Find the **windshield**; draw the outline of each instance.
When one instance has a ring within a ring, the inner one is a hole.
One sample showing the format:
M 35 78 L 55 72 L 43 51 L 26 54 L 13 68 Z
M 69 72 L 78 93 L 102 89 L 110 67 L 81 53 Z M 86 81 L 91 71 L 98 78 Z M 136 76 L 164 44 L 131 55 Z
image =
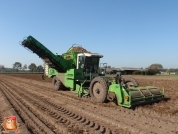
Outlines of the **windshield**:
M 84 69 L 84 73 L 85 72 L 97 73 L 98 71 L 99 61 L 99 57 L 91 57 L 79 56 L 79 68 L 80 68 Z
M 87 71 L 92 72 L 94 73 L 98 71 L 99 59 L 98 57 L 86 57 L 85 64 L 85 69 L 86 67 Z

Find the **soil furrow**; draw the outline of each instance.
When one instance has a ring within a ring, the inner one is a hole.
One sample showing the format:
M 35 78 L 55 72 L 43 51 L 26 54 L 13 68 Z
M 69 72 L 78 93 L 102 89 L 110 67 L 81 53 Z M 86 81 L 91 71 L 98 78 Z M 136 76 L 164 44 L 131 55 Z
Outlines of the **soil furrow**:
M 3 93 L 2 90 L 1 86 L 2 86 L 0 83 L 0 105 L 1 103 L 0 107 L 0 134 L 1 134 L 1 132 L 4 133 L 1 131 L 4 131 L 3 127 L 1 125 L 3 122 L 5 117 L 12 116 L 12 115 L 17 117 L 17 121 L 19 125 L 18 128 L 18 133 L 21 134 L 30 134 L 30 130 L 29 132 L 28 128 L 26 128 L 25 122 L 21 119 L 19 115 L 16 111 L 16 109 L 14 109 Z M 11 133 L 10 131 L 9 133 Z
M 26 106 L 26 107 L 20 102 L 22 101 L 21 98 L 17 98 L 12 95 L 9 90 L 11 90 L 11 89 L 7 87 L 4 83 L 2 83 L 0 84 L 4 86 L 3 87 L 2 91 L 5 95 L 8 100 L 13 106 L 13 107 L 18 110 L 17 111 L 19 114 L 24 120 L 27 126 L 30 130 L 32 132 L 35 134 L 43 133 L 46 134 L 53 134 L 53 132 L 46 127 L 48 126 L 46 126 L 37 118 L 36 117 L 31 111 L 30 113 L 29 106 Z
M 49 90 L 49 84 L 45 84 L 44 82 L 35 81 L 26 79 L 27 80 L 23 79 L 20 78 L 16 79 L 12 76 L 13 81 L 8 82 L 7 78 L 11 78 L 11 77 L 7 77 L 3 79 L 6 84 L 10 83 L 17 86 L 16 88 L 24 87 L 21 89 L 24 95 L 26 91 L 26 93 L 37 98 L 40 98 L 42 102 L 49 106 L 50 104 L 52 108 L 59 108 L 59 106 L 61 106 L 65 108 L 63 112 L 67 112 L 69 115 L 70 111 L 65 111 L 65 109 L 73 109 L 72 112 L 85 113 L 86 116 L 89 112 L 90 119 L 94 120 L 87 125 L 91 126 L 100 127 L 99 125 L 93 125 L 98 119 L 102 118 L 103 126 L 105 125 L 105 121 L 109 123 L 107 124 L 113 124 L 113 128 L 116 125 L 120 128 L 126 129 L 135 132 L 140 132 L 144 133 L 145 130 L 148 133 L 176 133 L 178 130 L 177 123 L 177 116 L 170 116 L 153 112 L 150 111 L 152 110 L 143 111 L 143 109 L 137 109 L 134 111 L 128 109 L 120 108 L 118 107 L 120 106 L 114 106 L 106 104 L 95 104 L 87 100 L 86 102 L 85 100 L 78 98 L 74 97 L 74 95 L 69 95 L 72 93 L 64 92 L 58 92 L 51 90 Z M 78 116 L 78 120 L 80 121 L 80 116 Z M 109 128 L 113 129 L 111 125 Z M 104 130 L 102 130 L 106 132 L 105 128 L 103 128 Z M 54 116 L 56 115 L 53 112 Z M 76 117 L 74 118 L 77 118 L 77 114 Z M 86 113 L 84 112 L 87 111 Z
M 90 113 L 89 113 L 85 111 L 85 115 L 83 115 L 84 111 L 83 112 L 79 110 L 77 110 L 78 111 L 77 113 L 81 113 L 79 114 L 75 114 L 76 112 L 75 108 L 77 107 L 72 107 L 73 110 L 66 110 L 65 108 L 61 107 L 55 107 L 54 104 L 52 106 L 52 102 L 50 103 L 47 101 L 44 100 L 48 98 L 42 99 L 43 98 L 38 99 L 36 99 L 40 97 L 39 96 L 31 95 L 25 91 L 24 94 L 22 93 L 23 91 L 24 90 L 19 87 L 12 86 L 16 88 L 14 88 L 13 91 L 10 92 L 14 92 L 14 96 L 19 96 L 16 94 L 18 94 L 25 99 L 27 99 L 27 103 L 28 101 L 37 107 L 33 109 L 41 109 L 43 110 L 39 112 L 48 112 L 48 115 L 52 117 L 54 114 L 56 117 L 63 116 L 64 121 L 65 120 L 69 120 L 69 122 L 71 122 L 76 125 L 76 121 L 78 122 L 77 126 L 81 126 L 78 128 L 84 128 L 85 126 L 81 124 L 83 124 L 87 125 L 86 122 L 80 122 L 82 118 L 84 118 L 90 122 L 90 124 L 88 124 L 87 128 L 89 128 L 89 132 L 91 130 L 93 131 L 94 129 L 97 133 L 97 131 L 102 132 L 102 131 L 101 129 L 97 129 L 97 128 L 95 124 L 97 124 L 100 126 L 105 128 L 103 131 L 105 133 L 106 130 L 110 128 L 108 128 L 110 126 L 112 127 L 111 132 L 114 131 L 120 132 L 118 131 L 120 130 L 113 130 L 117 128 L 117 127 L 113 128 L 115 127 L 113 126 L 117 126 L 115 122 L 115 125 L 108 124 L 107 127 L 105 125 L 99 125 L 100 123 L 100 120 L 96 123 L 96 117 L 89 118 Z M 71 113 L 70 116 L 73 112 L 73 114 L 70 118 L 66 116 L 66 113 L 70 113 L 69 112 Z M 35 111 L 33 110 L 32 111 L 35 115 Z M 24 100 L 21 99 L 22 104 Z M 6 84 L 9 86 L 11 85 Z M 112 123 L 112 121 L 109 122 Z M 103 116 L 102 119 L 104 118 Z M 16 97 L 18 98 L 20 97 Z M 70 107 L 69 109 L 71 109 Z M 108 122 L 108 118 L 107 121 Z M 19 90 L 16 90 L 17 89 Z
M 90 115 L 91 117 L 91 115 L 95 117 L 95 120 L 96 118 L 96 117 L 100 117 L 100 119 L 104 119 L 102 120 L 104 121 L 117 126 L 120 128 L 124 128 L 123 127 L 127 130 L 128 130 L 128 125 L 123 124 L 120 120 L 120 122 L 114 122 L 109 118 L 111 117 L 107 117 L 101 116 L 101 118 L 98 114 L 99 113 L 101 112 L 96 112 L 97 114 L 94 116 L 95 115 L 93 114 L 89 114 L 94 112 L 95 111 L 88 110 L 91 112 L 87 115 Z M 129 127 L 130 130 L 136 133 L 137 133 L 141 130 L 140 129 L 136 129 L 135 127 Z M 76 107 L 80 108 L 76 105 L 79 103 L 76 103 L 75 106 L 71 106 L 68 104 L 68 106 L 67 104 L 68 108 L 72 107 L 72 108 L 77 110 Z M 63 97 L 62 101 L 64 99 L 65 100 L 67 100 Z M 30 96 L 35 96 L 35 94 L 34 94 Z M 25 91 L 28 92 L 28 89 Z M 39 91 L 38 89 L 38 93 L 39 95 Z M 36 98 L 40 98 L 38 97 L 36 96 Z M 72 101 L 71 104 L 73 103 Z M 88 113 L 87 111 L 86 114 Z M 14 82 L 13 84 L 15 84 Z M 28 94 L 30 94 L 29 92 Z M 129 121 L 131 121 L 130 119 Z M 82 107 L 83 109 L 83 106 Z
M 127 124 L 127 126 L 134 126 L 134 128 L 139 128 L 143 130 L 157 133 L 164 131 L 168 132 L 171 131 L 175 131 L 176 123 L 177 122 L 173 122 L 169 121 L 170 123 L 158 117 L 150 115 L 145 115 L 135 113 L 130 110 L 120 108 L 122 109 L 117 110 L 113 109 L 112 108 L 112 112 L 116 114 L 108 114 L 110 115 L 107 117 L 111 118 L 111 116 L 114 120 L 117 116 L 118 112 L 119 114 L 118 120 L 117 118 L 116 121 L 121 122 Z M 49 93 L 54 93 L 55 96 L 59 96 L 59 98 L 65 98 L 59 94 L 55 94 L 57 93 L 53 91 L 50 91 L 49 89 L 42 86 L 40 86 L 40 89 L 37 90 L 43 94 L 43 95 Z M 102 111 L 106 111 L 105 116 L 107 116 L 107 113 L 110 112 L 111 112 L 111 108 L 109 111 L 105 109 Z M 37 85 L 33 85 L 31 82 L 31 88 L 37 87 L 35 86 Z M 76 104 L 76 107 L 79 107 L 80 103 L 84 103 L 82 102 Z M 91 105 L 88 109 L 89 110 L 92 112 L 91 109 Z M 29 87 L 26 84 L 29 82 L 25 82 L 27 83 L 23 86 L 25 86 Z M 88 108 L 86 106 L 85 109 L 86 109 Z M 67 98 L 70 99 L 70 97 Z M 140 121 L 137 120 L 140 119 Z M 152 129 L 149 128 L 152 127 Z M 167 127 L 162 127 L 165 126 Z M 39 85 L 37 86 L 39 87 Z M 159 126 L 158 124 L 159 122 Z M 44 93 L 45 92 L 47 93 Z M 99 113 L 99 110 L 98 111 Z

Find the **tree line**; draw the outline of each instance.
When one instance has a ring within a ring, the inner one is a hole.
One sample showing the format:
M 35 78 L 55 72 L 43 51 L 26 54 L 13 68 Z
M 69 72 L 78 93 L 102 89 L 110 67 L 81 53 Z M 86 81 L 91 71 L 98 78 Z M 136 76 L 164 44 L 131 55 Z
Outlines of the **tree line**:
M 178 74 L 178 68 L 172 68 L 166 69 L 168 68 L 163 68 L 162 64 L 154 63 L 156 64 L 152 64 L 146 68 L 145 69 L 141 68 L 139 69 L 141 70 L 135 71 L 134 70 L 133 75 L 152 75 L 161 74 L 161 72 L 163 72 L 167 74 L 174 73 Z M 110 66 L 105 66 L 105 68 L 113 68 Z
M 14 71 L 19 72 L 20 71 L 24 72 L 22 71 L 27 71 L 28 70 L 32 72 L 43 72 L 44 70 L 43 66 L 42 65 L 38 65 L 38 67 L 35 63 L 31 63 L 28 67 L 27 64 L 21 65 L 23 64 L 19 62 L 15 62 L 10 70 L 12 71 L 10 72 Z M 0 65 L 0 72 L 3 71 L 7 71 L 7 67 L 6 69 L 4 65 Z
M 161 72 L 168 74 L 173 73 L 178 74 L 178 68 L 174 69 L 176 68 L 172 68 L 168 69 L 164 68 L 163 67 L 161 64 L 151 64 L 150 66 L 143 71 L 137 71 L 133 72 L 133 74 L 138 75 L 152 75 L 161 74 Z
M 42 72 L 44 70 L 42 65 L 38 65 L 38 67 L 35 63 L 31 63 L 28 67 L 25 63 L 22 67 L 22 64 L 19 62 L 15 62 L 13 65 L 13 69 L 18 70 L 16 71 L 21 70 L 27 70 L 28 69 L 32 72 L 39 71 L 37 72 Z
M 178 68 L 169 68 L 171 69 L 162 68 L 164 67 L 160 64 L 151 64 L 151 65 L 144 69 L 142 68 L 139 69 L 141 70 L 135 71 L 132 73 L 135 75 L 153 75 L 160 74 L 162 72 L 167 72 L 165 73 L 169 74 L 173 72 L 177 74 L 178 74 Z M 42 65 L 38 65 L 38 67 L 35 63 L 31 63 L 28 67 L 25 63 L 22 67 L 22 64 L 20 62 L 16 62 L 13 64 L 13 68 L 16 72 L 20 71 L 24 71 L 28 69 L 32 72 L 43 72 L 44 70 L 44 69 Z M 0 72 L 5 69 L 4 65 L 0 65 Z M 111 66 L 105 66 L 105 68 L 111 68 Z

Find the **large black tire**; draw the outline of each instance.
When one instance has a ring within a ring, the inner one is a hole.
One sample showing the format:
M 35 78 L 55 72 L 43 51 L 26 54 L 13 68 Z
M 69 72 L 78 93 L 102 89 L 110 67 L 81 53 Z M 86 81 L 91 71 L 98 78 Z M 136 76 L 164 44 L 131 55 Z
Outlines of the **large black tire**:
M 55 76 L 54 76 L 52 81 L 53 89 L 57 91 L 60 90 L 62 90 L 64 87 L 61 81 Z
M 128 88 L 132 86 L 139 86 L 138 82 L 133 78 L 129 77 L 125 78 L 124 77 L 124 82 L 127 86 Z
M 98 76 L 99 77 L 96 77 L 91 81 L 90 86 L 90 93 L 91 99 L 95 102 L 104 103 L 106 100 L 107 99 L 108 87 L 106 82 L 102 77 Z

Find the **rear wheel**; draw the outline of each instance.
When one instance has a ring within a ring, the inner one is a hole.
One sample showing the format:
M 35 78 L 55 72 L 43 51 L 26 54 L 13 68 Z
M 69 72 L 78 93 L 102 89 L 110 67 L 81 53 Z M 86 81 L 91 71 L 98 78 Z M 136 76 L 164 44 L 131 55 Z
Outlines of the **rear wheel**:
M 128 88 L 132 86 L 139 86 L 138 82 L 133 78 L 129 77 L 128 78 L 124 78 L 124 82 Z
M 62 90 L 64 87 L 61 81 L 55 76 L 54 76 L 52 81 L 53 89 L 57 91 L 60 90 Z
M 108 88 L 106 81 L 101 77 L 96 77 L 91 81 L 90 86 L 90 93 L 91 99 L 95 102 L 97 102 L 102 103 L 106 101 Z

